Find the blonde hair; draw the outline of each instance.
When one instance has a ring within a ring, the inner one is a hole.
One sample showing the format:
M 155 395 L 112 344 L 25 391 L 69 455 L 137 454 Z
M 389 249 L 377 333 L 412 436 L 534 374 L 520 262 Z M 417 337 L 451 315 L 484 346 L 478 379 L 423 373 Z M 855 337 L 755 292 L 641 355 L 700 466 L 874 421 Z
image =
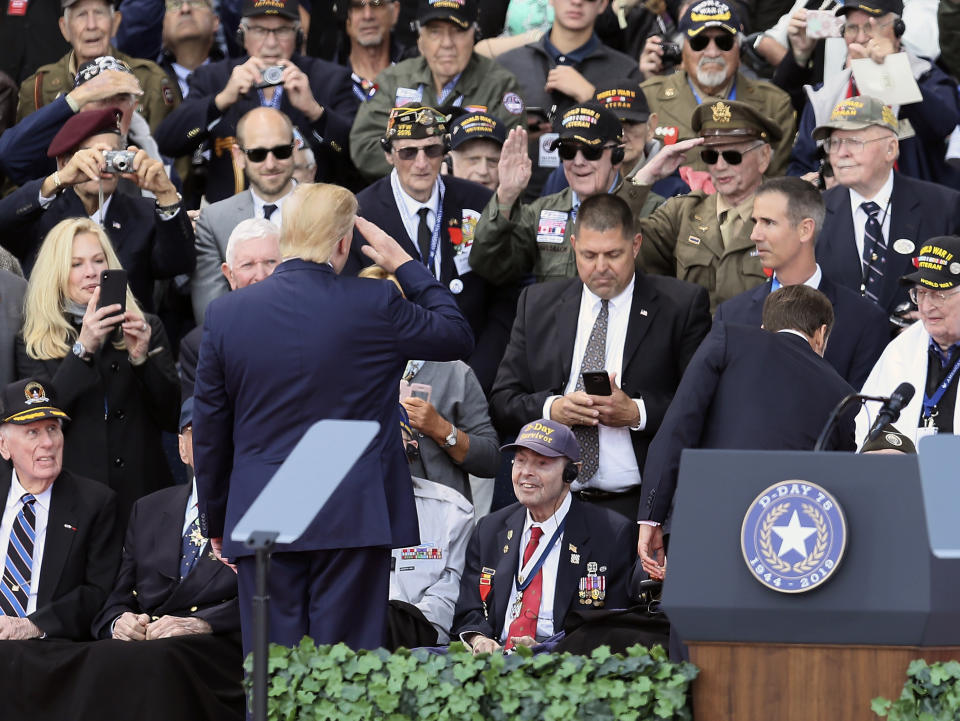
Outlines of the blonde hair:
M 319 183 L 299 184 L 284 205 L 284 216 L 281 229 L 280 244 L 281 255 L 285 258 L 296 257 L 316 263 L 328 262 L 337 242 L 351 232 L 358 208 L 357 199 L 351 191 L 336 185 Z
M 29 280 L 25 297 L 23 335 L 28 356 L 40 360 L 58 359 L 66 356 L 79 333 L 67 317 L 67 292 L 72 261 L 74 240 L 78 234 L 89 233 L 97 237 L 110 269 L 122 269 L 121 265 L 107 235 L 98 224 L 87 218 L 69 218 L 60 222 L 49 231 L 41 246 Z M 142 312 L 128 286 L 127 290 L 126 307 L 142 317 Z M 119 349 L 125 348 L 122 340 L 114 345 Z
M 358 277 L 362 278 L 382 280 L 388 280 L 395 284 L 403 297 L 406 297 L 395 274 L 390 273 L 380 266 L 374 264 L 364 268 L 358 273 Z

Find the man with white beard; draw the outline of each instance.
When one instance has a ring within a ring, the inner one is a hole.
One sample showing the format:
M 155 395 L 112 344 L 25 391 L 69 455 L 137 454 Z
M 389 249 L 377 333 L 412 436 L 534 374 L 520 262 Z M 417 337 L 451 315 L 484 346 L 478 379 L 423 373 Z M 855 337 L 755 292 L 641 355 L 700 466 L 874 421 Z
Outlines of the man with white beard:
M 679 29 L 684 40 L 681 69 L 669 75 L 651 74 L 663 67 L 659 61 L 663 51 L 658 37 L 648 40 L 639 64 L 647 79 L 640 85 L 646 96 L 651 113 L 657 113 L 656 137 L 666 145 L 697 137 L 689 122 L 699 104 L 721 100 L 735 100 L 749 105 L 782 130 L 781 138 L 775 143 L 768 173 L 771 177 L 781 175 L 785 172 L 795 131 L 795 114 L 788 95 L 770 83 L 754 80 L 740 73 L 740 42 L 742 25 L 732 6 L 720 0 L 701 0 L 685 10 L 679 22 Z M 689 165 L 697 170 L 707 170 L 707 166 L 696 158 Z

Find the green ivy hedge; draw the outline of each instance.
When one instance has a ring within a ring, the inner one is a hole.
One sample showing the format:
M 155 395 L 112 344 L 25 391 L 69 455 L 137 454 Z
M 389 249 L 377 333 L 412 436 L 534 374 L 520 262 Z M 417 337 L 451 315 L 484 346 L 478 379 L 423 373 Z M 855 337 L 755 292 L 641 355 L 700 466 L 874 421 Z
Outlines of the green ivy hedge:
M 893 701 L 880 697 L 872 700 L 872 709 L 879 717 L 885 717 L 890 721 L 957 721 L 960 717 L 960 663 L 953 661 L 929 665 L 921 658 L 910 663 L 907 673 L 908 677 L 899 700 Z
M 390 652 L 382 649 L 355 652 L 342 644 L 318 647 L 307 637 L 296 647 L 270 646 L 268 716 L 271 721 L 366 721 L 371 718 L 392 721 L 542 721 L 565 721 L 576 718 L 604 721 L 648 719 L 690 721 L 689 688 L 698 671 L 691 663 L 671 663 L 661 646 L 650 650 L 638 645 L 629 649 L 627 655 L 611 654 L 607 647 L 598 648 L 588 657 L 565 654 L 532 654 L 526 647 L 511 655 L 494 654 L 475 657 L 460 643 L 453 644 L 448 655 L 434 655 L 422 650 Z

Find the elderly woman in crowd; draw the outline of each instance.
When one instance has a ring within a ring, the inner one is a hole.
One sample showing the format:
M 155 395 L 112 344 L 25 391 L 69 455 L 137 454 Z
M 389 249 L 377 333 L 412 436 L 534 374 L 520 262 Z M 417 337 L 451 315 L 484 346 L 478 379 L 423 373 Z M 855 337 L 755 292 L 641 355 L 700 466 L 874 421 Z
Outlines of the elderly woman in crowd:
M 23 330 L 17 342 L 17 376 L 47 378 L 56 386 L 61 407 L 73 420 L 65 426 L 64 465 L 72 471 L 108 484 L 118 495 L 118 522 L 125 524 L 134 500 L 173 482 L 161 442 L 161 430 L 176 432 L 181 392 L 168 340 L 159 319 L 141 311 L 128 286 L 124 312 L 117 303 L 98 309 L 101 271 L 121 267 L 110 241 L 100 226 L 86 218 L 69 218 L 54 226 L 43 241 L 26 290 Z

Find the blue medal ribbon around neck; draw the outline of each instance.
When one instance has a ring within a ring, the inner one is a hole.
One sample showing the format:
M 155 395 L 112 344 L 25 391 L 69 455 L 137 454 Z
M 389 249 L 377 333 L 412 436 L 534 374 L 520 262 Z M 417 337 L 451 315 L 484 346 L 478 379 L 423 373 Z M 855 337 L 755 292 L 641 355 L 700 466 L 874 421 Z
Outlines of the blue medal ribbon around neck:
M 545 562 L 553 547 L 559 540 L 565 527 L 566 515 L 554 533 L 551 537 L 537 561 L 521 584 L 519 569 L 516 578 L 516 583 L 518 592 L 523 593 L 536 576 Z

